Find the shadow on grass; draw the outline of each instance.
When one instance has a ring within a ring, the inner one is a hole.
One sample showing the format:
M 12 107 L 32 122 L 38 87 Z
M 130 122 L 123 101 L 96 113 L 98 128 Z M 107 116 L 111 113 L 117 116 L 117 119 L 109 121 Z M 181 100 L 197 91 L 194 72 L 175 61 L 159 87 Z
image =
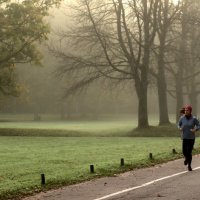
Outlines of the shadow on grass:
M 120 132 L 119 130 L 113 131 L 106 131 L 105 133 L 93 132 L 78 131 L 70 130 L 62 130 L 54 129 L 56 130 L 50 129 L 30 129 L 10 128 L 0 128 L 0 136 L 25 136 L 50 137 L 180 137 L 180 133 L 177 129 L 175 124 L 169 124 L 171 125 L 153 126 L 148 126 L 150 127 L 144 129 L 140 129 L 136 128 L 129 132 L 121 130 Z
M 150 126 L 147 128 L 142 129 L 136 128 L 130 132 L 129 131 L 128 136 L 137 137 L 180 137 L 180 133 L 177 129 L 177 128 L 176 124 L 168 124 L 170 125 L 154 126 Z

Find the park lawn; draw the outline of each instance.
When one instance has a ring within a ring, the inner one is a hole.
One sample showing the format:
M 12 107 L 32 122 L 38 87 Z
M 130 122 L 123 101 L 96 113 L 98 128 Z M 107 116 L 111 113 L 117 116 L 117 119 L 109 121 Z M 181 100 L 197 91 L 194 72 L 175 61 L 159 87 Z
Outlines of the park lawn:
M 21 115 L 0 115 L 0 136 L 116 136 L 143 136 L 147 135 L 152 136 L 157 136 L 162 135 L 166 136 L 166 130 L 168 136 L 179 136 L 177 129 L 175 124 L 165 127 L 161 127 L 154 129 L 148 130 L 143 133 L 135 131 L 133 134 L 133 130 L 137 127 L 137 121 L 136 116 L 132 115 L 118 116 L 104 116 L 98 119 L 88 120 L 90 119 L 68 120 L 55 120 L 56 116 L 46 116 L 42 118 L 43 120 L 38 122 L 36 121 L 30 120 L 30 115 Z M 157 117 L 152 115 L 150 119 L 150 125 L 156 127 L 158 123 Z M 174 121 L 174 116 L 171 116 L 172 122 Z
M 19 195 L 24 195 L 29 193 L 51 188 L 61 185 L 67 185 L 90 179 L 94 177 L 105 175 L 109 175 L 138 167 L 143 167 L 180 157 L 180 153 L 173 155 L 171 150 L 175 148 L 177 152 L 181 152 L 181 142 L 180 138 L 166 137 L 147 138 L 145 137 L 66 137 L 28 137 L 0 136 L 0 156 L 1 160 L 0 165 L 0 199 L 6 199 L 9 197 L 12 199 Z M 46 177 L 46 186 L 42 188 L 40 181 L 40 176 L 43 172 Z M 88 167 L 93 164 L 95 169 L 95 173 L 91 174 Z M 120 167 L 120 158 L 124 158 L 126 166 Z M 154 160 L 150 161 L 148 156 L 150 152 L 153 153 Z M 196 143 L 196 148 L 200 146 L 200 141 L 198 137 Z
M 56 115 L 55 117 L 49 116 L 43 117 L 44 120 L 40 121 L 36 121 L 30 120 L 30 115 L 21 115 L 0 115 L 1 122 L 0 125 L 0 135 L 7 136 L 15 135 L 20 136 L 25 136 L 23 135 L 32 136 L 123 136 L 137 126 L 134 116 L 129 116 L 124 118 L 118 117 L 107 117 L 96 120 L 87 119 L 71 120 L 55 120 Z M 18 119 L 23 120 L 18 122 Z
M 9 114 L 0 114 L 0 128 L 4 128 L 25 129 L 40 129 L 63 130 L 69 130 L 83 132 L 99 132 L 106 131 L 110 132 L 110 130 L 117 129 L 124 130 L 125 127 L 127 131 L 131 129 L 136 128 L 137 124 L 137 116 L 135 115 L 116 115 L 118 116 L 111 115 L 107 115 L 101 116 L 96 119 L 90 119 L 92 118 L 86 119 L 77 119 L 71 120 L 67 119 L 63 120 L 59 120 L 58 116 L 56 115 L 42 115 L 42 120 L 40 121 L 33 121 L 32 116 L 33 115 L 27 114 L 15 114 L 17 115 Z M 150 125 L 157 126 L 158 124 L 158 116 L 154 115 L 150 115 L 149 120 Z M 174 121 L 174 115 L 170 115 L 170 118 L 173 123 Z
M 46 121 L 36 122 L 32 121 L 28 122 L 27 121 L 15 122 L 1 122 L 0 125 L 0 130 L 1 128 L 24 129 L 31 129 L 60 130 L 65 130 L 81 132 L 94 132 L 98 133 L 107 131 L 109 132 L 113 130 L 122 130 L 127 129 L 125 130 L 130 130 L 136 127 L 136 122 L 135 124 L 134 120 L 128 119 L 130 120 L 110 121 L 102 121 L 104 120 L 98 121 L 50 121 Z

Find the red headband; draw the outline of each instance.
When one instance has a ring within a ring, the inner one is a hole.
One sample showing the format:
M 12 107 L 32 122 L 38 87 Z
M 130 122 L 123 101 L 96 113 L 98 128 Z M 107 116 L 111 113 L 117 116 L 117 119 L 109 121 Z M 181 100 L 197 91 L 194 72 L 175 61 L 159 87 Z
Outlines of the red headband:
M 191 105 L 187 105 L 186 104 L 185 109 L 190 110 L 191 113 L 192 111 L 192 106 Z

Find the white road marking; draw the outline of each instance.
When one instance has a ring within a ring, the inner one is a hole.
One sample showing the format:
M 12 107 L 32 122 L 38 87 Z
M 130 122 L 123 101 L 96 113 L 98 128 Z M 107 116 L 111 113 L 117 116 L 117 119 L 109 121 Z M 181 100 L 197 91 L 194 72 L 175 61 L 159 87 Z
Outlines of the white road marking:
M 141 185 L 130 188 L 125 189 L 111 194 L 98 198 L 94 199 L 95 200 L 103 200 L 117 195 L 128 192 L 134 190 L 144 187 L 146 187 L 147 186 L 163 180 L 167 179 L 187 173 L 189 171 L 185 171 L 181 172 L 167 176 L 157 179 L 154 180 L 143 184 Z M 193 171 L 196 170 L 200 169 L 200 166 L 195 168 L 194 167 Z

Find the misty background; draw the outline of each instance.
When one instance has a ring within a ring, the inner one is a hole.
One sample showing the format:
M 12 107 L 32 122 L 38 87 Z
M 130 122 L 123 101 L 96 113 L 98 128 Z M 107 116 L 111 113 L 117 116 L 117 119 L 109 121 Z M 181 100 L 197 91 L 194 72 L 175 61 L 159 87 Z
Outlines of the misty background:
M 120 115 L 123 114 L 138 114 L 138 100 L 134 80 L 130 80 L 122 82 L 118 81 L 114 81 L 107 79 L 98 80 L 69 95 L 66 95 L 68 86 L 72 84 L 75 79 L 69 72 L 63 73 L 59 72 L 60 67 L 63 66 L 63 59 L 57 55 L 52 47 L 55 45 L 57 50 L 58 47 L 63 48 L 65 38 L 62 34 L 67 32 L 71 26 L 76 27 L 76 20 L 73 16 L 73 12 L 69 6 L 70 1 L 66 1 L 60 8 L 54 8 L 50 10 L 51 16 L 46 19 L 51 24 L 51 31 L 49 41 L 38 45 L 43 57 L 41 66 L 30 63 L 20 64 L 15 64 L 16 69 L 15 74 L 20 85 L 21 95 L 16 97 L 1 95 L 0 97 L 1 105 L 0 109 L 1 113 L 10 113 L 14 114 L 21 113 L 29 113 L 33 114 L 35 120 L 40 120 L 40 114 L 58 114 L 61 119 L 67 119 L 79 117 L 97 117 L 106 114 Z M 199 78 L 199 40 L 196 40 L 200 34 L 199 23 L 199 15 L 200 3 L 197 1 L 180 1 L 179 7 L 183 16 L 183 7 L 187 4 L 187 18 L 185 22 L 181 21 L 180 12 L 172 23 L 167 40 L 172 39 L 172 33 L 176 30 L 181 31 L 181 22 L 183 27 L 188 25 L 188 21 L 193 20 L 187 29 L 183 41 L 181 38 L 183 34 L 177 40 L 177 34 L 176 32 L 173 46 L 181 47 L 175 51 L 180 51 L 184 45 L 187 49 L 192 51 L 192 47 L 197 53 L 197 58 L 192 58 L 187 51 L 188 58 L 183 51 L 181 57 L 174 66 L 170 65 L 167 68 L 167 58 L 163 64 L 166 65 L 165 74 L 167 89 L 166 89 L 168 113 L 176 115 L 179 108 L 186 103 L 192 103 L 189 96 L 191 86 L 186 86 L 181 82 L 183 90 L 183 102 L 177 106 L 177 101 L 175 92 L 176 82 L 170 73 L 172 67 L 174 69 L 178 66 L 184 67 L 186 64 L 186 69 L 180 77 L 182 81 L 188 73 L 197 81 L 194 83 L 195 91 L 196 104 L 194 113 L 198 115 L 199 109 L 199 101 L 198 97 L 200 88 L 198 80 Z M 159 115 L 159 103 L 157 86 L 159 85 L 155 78 L 152 77 L 148 79 L 148 114 Z M 65 46 L 66 52 L 76 52 L 76 49 L 82 56 L 86 53 L 90 54 L 90 51 L 79 46 L 75 47 Z M 171 10 L 177 9 L 175 2 L 172 1 L 162 1 L 168 3 Z M 160 42 L 157 35 L 154 40 L 154 44 L 159 49 Z M 150 61 L 150 66 L 155 67 L 155 60 L 153 57 Z M 165 57 L 168 58 L 172 56 L 166 50 Z M 84 76 L 84 72 L 79 71 L 79 76 Z M 187 59 L 183 65 L 179 60 Z M 190 76 L 185 83 L 192 82 Z M 177 23 L 179 28 L 175 27 L 173 23 Z M 70 62 L 65 62 L 65 65 L 70 65 Z M 180 44 L 185 40 L 187 44 Z M 166 42 L 166 46 L 169 46 L 170 42 Z M 194 59 L 196 68 L 194 70 Z M 180 73 L 176 70 L 176 75 Z M 120 2 L 118 6 L 120 7 Z

